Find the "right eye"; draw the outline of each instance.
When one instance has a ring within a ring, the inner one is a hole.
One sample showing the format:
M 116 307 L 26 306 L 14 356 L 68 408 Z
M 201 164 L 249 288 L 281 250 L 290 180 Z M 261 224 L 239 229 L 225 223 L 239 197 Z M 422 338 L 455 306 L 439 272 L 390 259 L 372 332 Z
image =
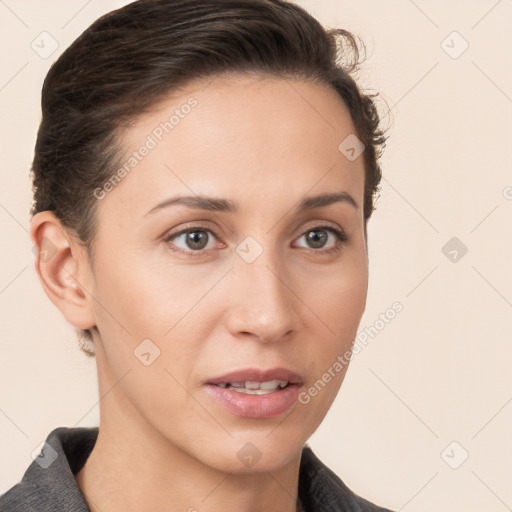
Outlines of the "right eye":
M 193 256 L 198 256 L 202 254 L 205 249 L 206 251 L 210 240 L 210 234 L 216 237 L 212 230 L 197 226 L 195 227 L 191 227 L 169 235 L 165 237 L 164 241 L 168 243 L 169 247 L 172 251 L 184 253 Z M 176 249 L 172 247 L 177 245 L 175 241 L 180 241 L 184 245 L 180 248 Z

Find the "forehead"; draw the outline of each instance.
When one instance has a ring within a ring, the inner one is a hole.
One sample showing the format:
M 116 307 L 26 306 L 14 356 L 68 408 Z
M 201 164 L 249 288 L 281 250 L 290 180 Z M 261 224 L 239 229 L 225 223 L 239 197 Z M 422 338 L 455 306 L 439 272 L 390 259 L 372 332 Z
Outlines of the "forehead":
M 194 82 L 160 102 L 150 112 L 140 116 L 122 135 L 121 142 L 126 151 L 124 159 L 125 176 L 108 195 L 109 200 L 103 203 L 120 201 L 130 205 L 132 211 L 140 216 L 168 196 L 180 193 L 228 197 L 237 197 L 242 205 L 262 197 L 282 202 L 285 195 L 295 202 L 309 191 L 316 192 L 338 189 L 346 190 L 356 199 L 362 211 L 364 168 L 362 156 L 352 161 L 342 154 L 337 146 L 355 131 L 348 109 L 334 89 L 327 85 L 301 80 L 243 74 L 230 74 L 208 80 Z

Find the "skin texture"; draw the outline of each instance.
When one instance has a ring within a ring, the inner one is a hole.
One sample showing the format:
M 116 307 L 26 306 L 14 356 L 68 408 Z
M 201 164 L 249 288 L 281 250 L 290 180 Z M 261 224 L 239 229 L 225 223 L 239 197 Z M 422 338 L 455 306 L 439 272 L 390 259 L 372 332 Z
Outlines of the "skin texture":
M 46 293 L 73 326 L 93 329 L 101 402 L 99 439 L 77 480 L 93 512 L 149 510 L 182 511 L 295 511 L 301 448 L 325 417 L 345 376 L 346 366 L 306 405 L 296 402 L 287 412 L 268 419 L 244 419 L 222 408 L 205 390 L 205 380 L 239 369 L 285 367 L 301 375 L 306 391 L 351 347 L 366 304 L 368 265 L 363 212 L 364 165 L 362 156 L 351 162 L 338 150 L 338 144 L 355 131 L 346 106 L 330 87 L 301 80 L 234 74 L 192 84 L 140 117 L 121 135 L 128 156 L 143 144 L 154 129 L 192 96 L 198 103 L 99 203 L 94 269 L 84 250 L 51 212 L 38 213 L 31 221 L 31 238 L 36 245 L 46 236 L 58 249 L 48 261 L 37 260 L 36 268 Z M 201 194 L 237 201 L 238 213 L 198 210 L 181 205 L 163 208 L 146 215 L 159 202 L 175 195 Z M 297 214 L 295 207 L 304 197 L 345 190 L 357 201 L 358 209 L 343 201 Z M 186 228 L 198 228 L 206 239 L 198 257 L 170 250 L 195 251 L 183 235 L 166 242 L 166 237 Z M 146 367 L 133 353 L 143 339 L 151 339 L 161 354 Z M 332 231 L 319 231 L 328 238 L 315 246 L 306 238 L 308 231 L 325 225 L 344 230 L 350 241 L 340 242 Z M 235 250 L 250 235 L 263 250 L 259 257 L 249 264 Z M 249 468 L 236 455 L 250 441 L 262 455 L 259 461 Z M 338 245 L 340 251 L 324 252 Z

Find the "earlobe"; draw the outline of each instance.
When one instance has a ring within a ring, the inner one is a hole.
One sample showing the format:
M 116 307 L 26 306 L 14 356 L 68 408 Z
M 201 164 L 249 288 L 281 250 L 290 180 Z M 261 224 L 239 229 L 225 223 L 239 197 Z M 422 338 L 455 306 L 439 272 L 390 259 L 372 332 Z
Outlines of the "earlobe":
M 94 318 L 91 293 L 89 289 L 91 280 L 90 270 L 84 257 L 84 250 L 63 227 L 59 219 L 51 211 L 43 211 L 33 216 L 30 223 L 30 235 L 33 245 L 33 251 L 36 255 L 35 268 L 45 292 L 66 318 L 70 324 L 81 329 L 90 329 L 96 325 Z

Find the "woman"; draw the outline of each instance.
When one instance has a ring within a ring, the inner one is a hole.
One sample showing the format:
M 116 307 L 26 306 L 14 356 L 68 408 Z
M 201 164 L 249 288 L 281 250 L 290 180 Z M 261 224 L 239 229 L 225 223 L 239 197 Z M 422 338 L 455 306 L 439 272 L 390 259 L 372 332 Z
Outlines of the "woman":
M 382 173 L 378 161 L 385 139 L 372 98 L 363 94 L 350 75 L 359 62 L 355 37 L 343 30 L 327 31 L 301 7 L 282 0 L 139 0 L 99 18 L 62 55 L 48 72 L 42 91 L 42 114 L 33 163 L 34 197 L 30 235 L 40 254 L 35 266 L 46 294 L 79 333 L 83 352 L 96 357 L 100 398 L 100 428 L 55 428 L 20 482 L 0 498 L 1 510 L 182 511 L 386 511 L 354 493 L 317 458 L 306 443 L 328 412 L 346 374 L 352 344 L 365 307 L 368 281 L 367 226 Z

